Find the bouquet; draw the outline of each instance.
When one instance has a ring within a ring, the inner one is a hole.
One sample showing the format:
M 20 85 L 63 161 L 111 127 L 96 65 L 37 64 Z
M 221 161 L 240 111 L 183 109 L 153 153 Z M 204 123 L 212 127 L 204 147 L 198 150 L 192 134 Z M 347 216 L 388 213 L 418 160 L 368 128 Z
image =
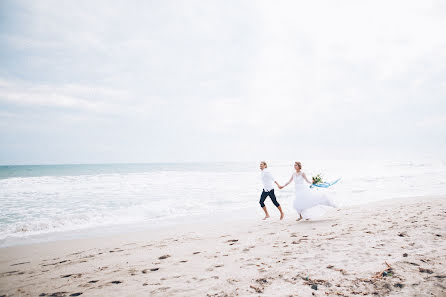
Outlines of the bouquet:
M 324 183 L 323 179 L 321 174 L 318 174 L 312 177 L 312 182 L 313 184 L 317 184 Z

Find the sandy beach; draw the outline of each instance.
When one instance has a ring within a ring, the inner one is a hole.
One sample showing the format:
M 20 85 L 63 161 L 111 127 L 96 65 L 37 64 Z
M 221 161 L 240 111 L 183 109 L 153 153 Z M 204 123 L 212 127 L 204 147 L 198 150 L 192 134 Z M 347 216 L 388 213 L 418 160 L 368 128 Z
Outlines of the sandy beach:
M 0 296 L 284 296 L 446 296 L 446 197 L 424 197 L 382 201 L 333 211 L 320 220 L 295 222 L 296 214 L 288 208 L 285 220 L 279 221 L 276 213 L 271 209 L 272 219 L 235 218 L 227 223 L 183 225 L 145 232 L 130 233 L 99 238 L 79 239 L 4 248 L 0 249 Z

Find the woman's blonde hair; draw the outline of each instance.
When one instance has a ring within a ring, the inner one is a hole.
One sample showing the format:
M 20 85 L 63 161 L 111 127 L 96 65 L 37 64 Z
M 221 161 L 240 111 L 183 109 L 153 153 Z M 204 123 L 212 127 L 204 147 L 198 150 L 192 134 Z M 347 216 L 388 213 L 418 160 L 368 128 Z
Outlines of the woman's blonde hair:
M 296 165 L 300 168 L 298 169 L 302 169 L 302 165 L 301 162 L 296 161 L 295 164 Z
M 262 163 L 265 167 L 266 169 L 268 167 L 266 162 L 265 161 L 261 161 L 261 165 Z

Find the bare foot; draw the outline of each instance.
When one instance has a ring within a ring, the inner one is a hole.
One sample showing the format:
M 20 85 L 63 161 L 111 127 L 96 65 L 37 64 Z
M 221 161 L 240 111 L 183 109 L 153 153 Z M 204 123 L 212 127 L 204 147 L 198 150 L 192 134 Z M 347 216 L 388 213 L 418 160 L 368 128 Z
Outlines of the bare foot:
M 265 220 L 271 216 L 267 215 L 262 219 Z
M 280 218 L 281 221 L 284 217 L 284 213 L 282 211 Z

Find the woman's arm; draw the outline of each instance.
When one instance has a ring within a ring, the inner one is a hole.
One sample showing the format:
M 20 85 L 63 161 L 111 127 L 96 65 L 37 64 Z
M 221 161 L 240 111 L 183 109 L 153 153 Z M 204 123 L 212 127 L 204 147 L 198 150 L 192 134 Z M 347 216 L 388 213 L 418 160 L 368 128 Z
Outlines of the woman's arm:
M 281 189 L 285 187 L 291 183 L 293 179 L 293 177 L 292 175 L 290 179 L 284 186 L 280 187 L 279 185 L 279 189 Z
M 309 181 L 305 173 L 302 173 L 302 177 L 306 180 L 307 183 L 311 184 L 313 183 Z

